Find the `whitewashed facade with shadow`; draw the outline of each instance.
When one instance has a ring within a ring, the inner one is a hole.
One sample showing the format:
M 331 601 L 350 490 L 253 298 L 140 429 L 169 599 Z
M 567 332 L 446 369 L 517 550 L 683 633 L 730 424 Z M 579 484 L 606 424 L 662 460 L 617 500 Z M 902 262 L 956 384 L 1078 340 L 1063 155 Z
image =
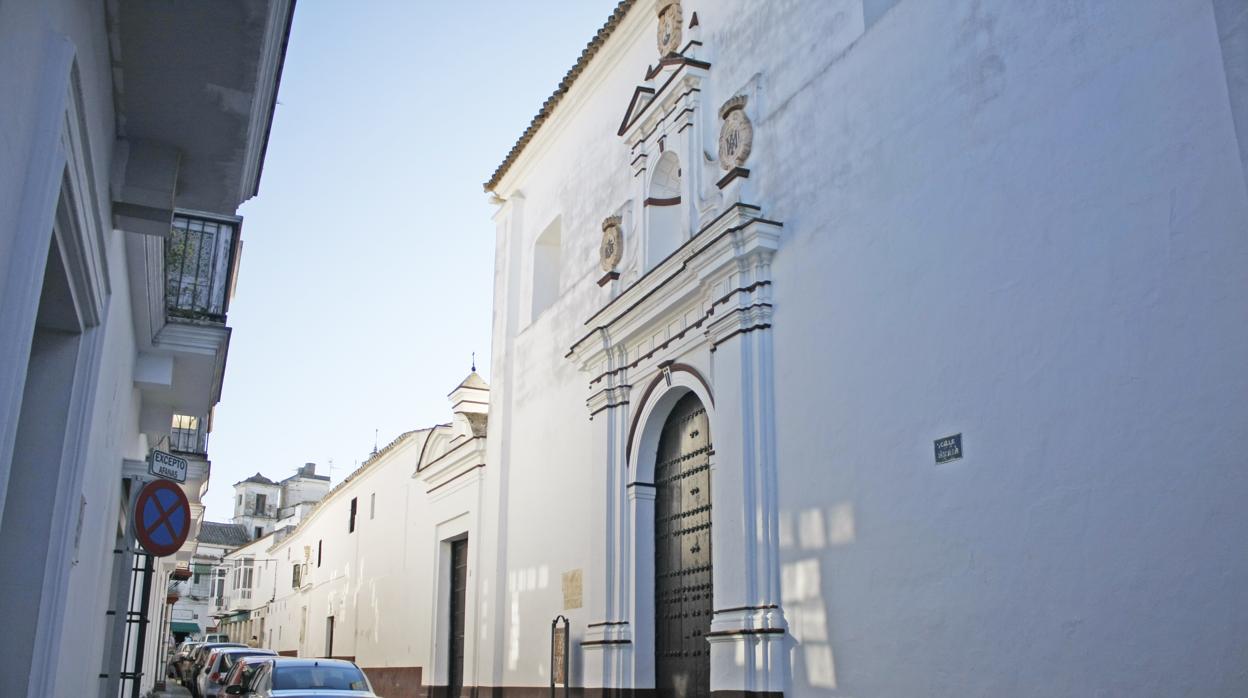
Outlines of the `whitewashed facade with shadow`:
M 1248 277 L 1241 268 L 1248 257 L 1248 16 L 1238 2 L 983 3 L 966 0 L 839 0 L 787 3 L 638 0 L 621 4 L 485 186 L 498 208 L 486 519 L 499 539 L 494 577 L 483 581 L 479 691 L 530 695 L 547 685 L 551 619 L 568 616 L 573 640 L 571 683 L 588 694 L 995 695 L 1158 694 L 1241 695 L 1248 687 L 1238 667 L 1248 640 L 1226 611 L 1243 606 L 1248 567 L 1233 534 L 1248 526 L 1242 435 L 1248 420 Z M 539 569 L 541 584 L 513 584 Z

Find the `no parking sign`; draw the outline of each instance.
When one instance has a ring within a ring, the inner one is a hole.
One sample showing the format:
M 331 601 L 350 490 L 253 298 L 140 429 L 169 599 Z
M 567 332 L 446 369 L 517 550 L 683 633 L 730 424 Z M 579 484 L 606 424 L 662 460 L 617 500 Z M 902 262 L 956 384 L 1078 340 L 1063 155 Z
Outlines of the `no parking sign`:
M 146 484 L 139 493 L 134 511 L 135 536 L 147 552 L 157 557 L 165 557 L 173 554 L 179 550 L 187 538 L 192 519 L 187 497 L 178 485 L 168 480 L 156 480 Z

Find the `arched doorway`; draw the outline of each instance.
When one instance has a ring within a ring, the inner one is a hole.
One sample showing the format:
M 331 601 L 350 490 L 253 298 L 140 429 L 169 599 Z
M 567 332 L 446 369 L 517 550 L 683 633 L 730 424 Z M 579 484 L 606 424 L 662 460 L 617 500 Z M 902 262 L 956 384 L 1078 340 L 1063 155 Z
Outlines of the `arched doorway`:
M 699 399 L 692 391 L 678 401 L 667 418 L 660 436 L 654 470 L 655 500 L 655 685 L 658 696 L 709 696 L 710 655 L 707 639 L 712 615 L 712 577 L 710 463 L 711 442 L 707 411 Z

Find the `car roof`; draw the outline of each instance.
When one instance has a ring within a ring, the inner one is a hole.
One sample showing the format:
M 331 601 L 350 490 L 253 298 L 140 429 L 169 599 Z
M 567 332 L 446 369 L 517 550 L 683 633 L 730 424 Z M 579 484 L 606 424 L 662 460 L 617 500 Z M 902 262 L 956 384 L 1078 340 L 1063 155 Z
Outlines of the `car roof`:
M 355 663 L 347 660 L 337 659 L 319 658 L 278 657 L 274 663 L 275 667 L 298 666 L 325 666 L 348 667 L 359 668 Z
M 243 652 L 247 652 L 259 654 L 276 656 L 276 652 L 270 649 L 264 648 L 254 648 L 243 646 L 239 647 L 227 647 L 219 648 L 215 651 L 225 654 L 230 654 Z
M 245 648 L 246 645 L 239 643 L 206 643 L 195 649 L 197 651 L 205 654 L 209 654 L 214 651 L 224 648 Z

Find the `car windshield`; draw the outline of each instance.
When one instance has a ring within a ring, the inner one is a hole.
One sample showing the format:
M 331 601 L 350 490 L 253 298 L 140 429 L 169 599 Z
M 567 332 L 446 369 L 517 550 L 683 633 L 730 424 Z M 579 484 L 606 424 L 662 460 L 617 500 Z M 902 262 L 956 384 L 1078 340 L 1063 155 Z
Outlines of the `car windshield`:
M 309 689 L 354 690 L 368 690 L 368 684 L 362 672 L 354 666 L 332 665 L 328 666 L 310 665 L 275 667 L 273 671 L 272 686 L 274 690 Z

